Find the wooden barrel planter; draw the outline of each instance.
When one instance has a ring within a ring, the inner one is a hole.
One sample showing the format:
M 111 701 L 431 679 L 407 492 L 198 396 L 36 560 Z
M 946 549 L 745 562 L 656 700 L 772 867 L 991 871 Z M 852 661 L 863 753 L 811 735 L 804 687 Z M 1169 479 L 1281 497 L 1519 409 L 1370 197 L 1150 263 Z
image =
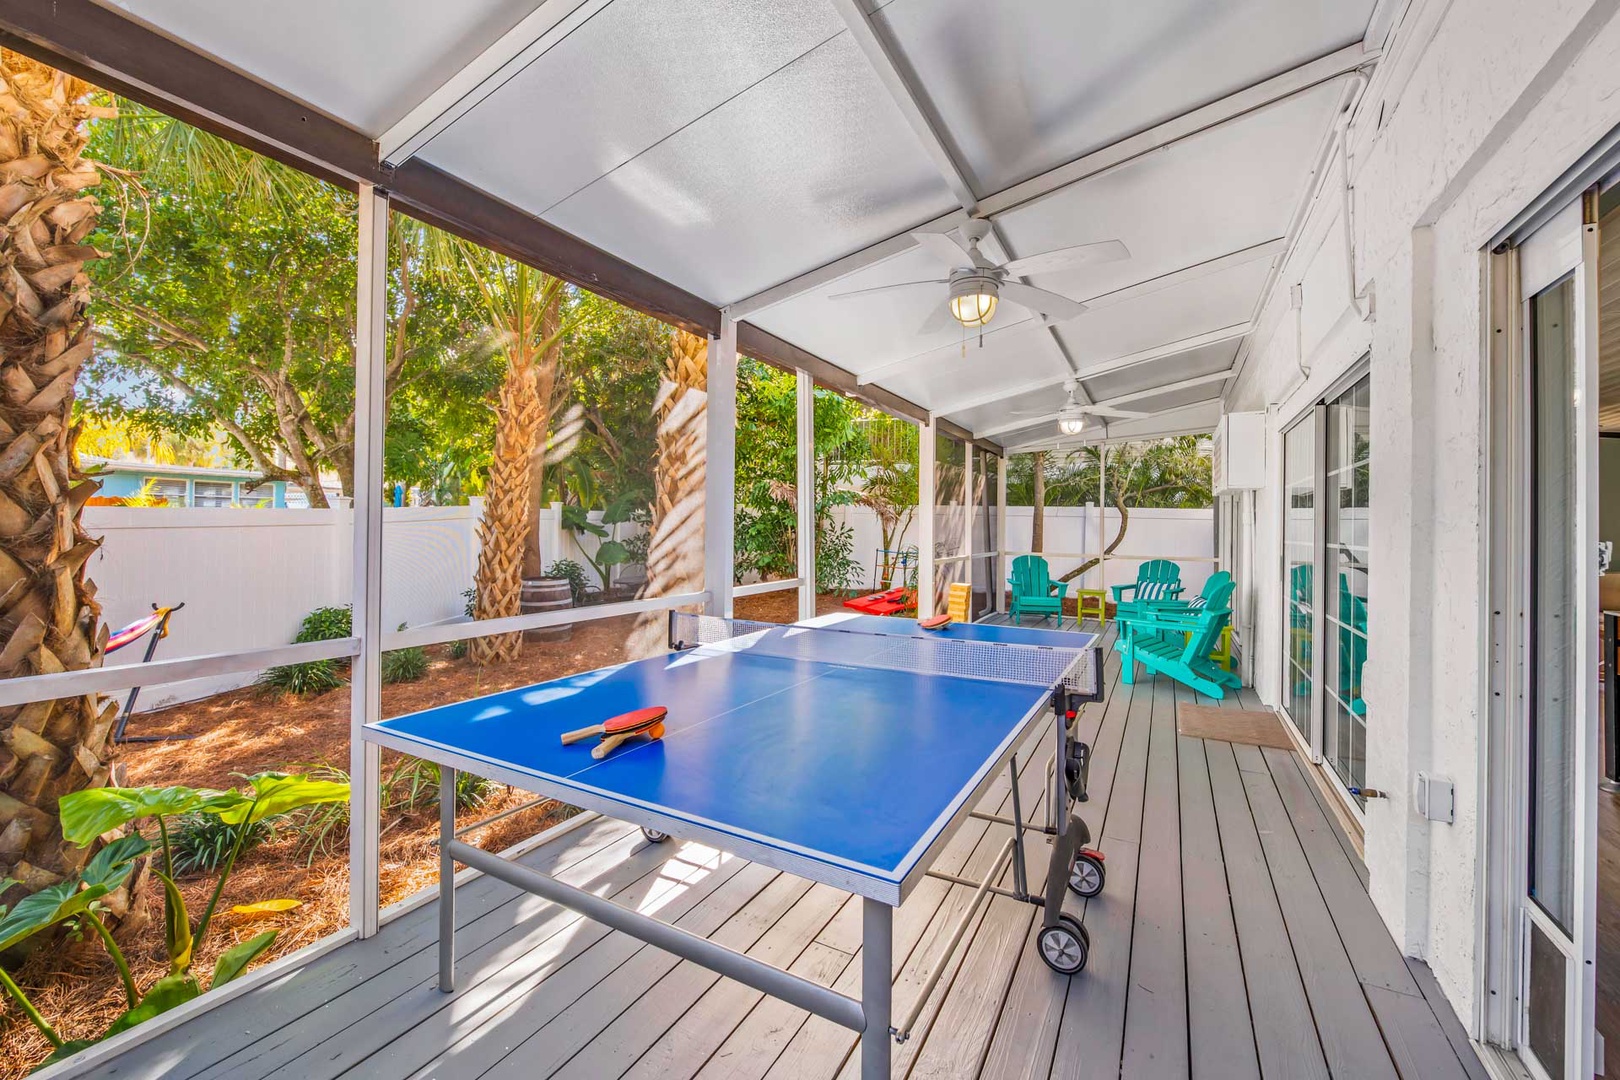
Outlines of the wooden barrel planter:
M 542 578 L 538 579 L 524 579 L 521 592 L 521 612 L 525 615 L 567 609 L 574 605 L 569 581 L 559 578 Z M 572 623 L 525 631 L 525 641 L 565 641 L 571 639 Z

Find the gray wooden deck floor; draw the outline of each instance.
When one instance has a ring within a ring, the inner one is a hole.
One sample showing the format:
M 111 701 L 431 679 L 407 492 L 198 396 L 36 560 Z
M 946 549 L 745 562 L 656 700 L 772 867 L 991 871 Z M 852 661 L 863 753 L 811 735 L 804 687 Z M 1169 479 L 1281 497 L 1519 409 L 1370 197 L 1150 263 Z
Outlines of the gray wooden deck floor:
M 986 905 L 907 1044 L 892 1047 L 895 1077 L 1104 1078 L 1484 1080 L 1484 1072 L 1425 966 L 1402 958 L 1365 893 L 1365 872 L 1292 753 L 1178 736 L 1174 708 L 1194 695 L 1164 679 L 1119 683 L 1117 655 L 1111 652 L 1109 699 L 1082 714 L 1083 736 L 1094 745 L 1090 801 L 1080 806 L 1108 859 L 1105 893 L 1081 907 L 1093 946 L 1089 969 L 1072 980 L 1056 976 L 1035 956 L 1036 908 L 998 897 Z M 398 918 L 373 939 L 344 946 L 101 1067 L 98 1077 L 185 1078 L 475 1077 L 850 1078 L 859 1074 L 854 1034 L 485 877 L 458 890 L 458 993 L 437 992 L 433 905 Z M 691 844 L 647 845 L 633 827 L 598 818 L 523 857 L 525 862 L 848 993 L 859 993 L 860 906 L 846 894 Z M 928 879 L 896 914 L 894 1015 L 910 1008 L 971 890 Z M 941 868 L 980 875 L 1006 836 L 1003 827 L 971 821 L 942 855 Z M 1045 756 L 1035 751 L 1021 777 L 1027 805 L 1038 802 Z M 1005 780 L 984 805 L 1007 812 L 1011 794 Z M 1227 705 L 1258 707 L 1248 693 Z

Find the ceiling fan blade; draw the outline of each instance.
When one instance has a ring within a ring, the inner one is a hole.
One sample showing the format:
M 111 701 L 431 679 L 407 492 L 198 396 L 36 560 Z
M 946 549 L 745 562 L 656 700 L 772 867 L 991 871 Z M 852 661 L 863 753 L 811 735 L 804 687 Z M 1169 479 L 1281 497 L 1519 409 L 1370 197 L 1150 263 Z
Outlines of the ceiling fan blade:
M 1061 321 L 1074 318 L 1088 309 L 1083 304 L 1052 292 L 1014 282 L 1002 282 L 998 291 L 1002 299 L 1009 300 L 1055 321 Z
M 1005 265 L 1005 269 L 1014 276 L 1024 276 L 1058 271 L 1081 265 L 1122 260 L 1130 258 L 1130 252 L 1123 243 L 1116 239 L 1101 242 L 1073 246 L 1053 250 L 1013 261 Z
M 919 329 L 920 334 L 931 335 L 948 329 L 959 328 L 960 325 L 951 312 L 947 303 L 940 303 L 931 313 Z
M 876 294 L 919 286 L 936 286 L 949 283 L 945 278 L 892 284 L 844 292 L 830 295 L 827 299 L 838 300 L 867 295 Z
M 954 238 L 953 234 L 917 231 L 910 234 L 919 245 L 953 268 L 957 268 L 972 265 L 971 253 Z
M 1087 412 L 1102 416 L 1124 419 L 1144 419 L 1154 415 L 1150 413 L 1124 410 L 1104 405 L 1086 405 L 1080 407 Z

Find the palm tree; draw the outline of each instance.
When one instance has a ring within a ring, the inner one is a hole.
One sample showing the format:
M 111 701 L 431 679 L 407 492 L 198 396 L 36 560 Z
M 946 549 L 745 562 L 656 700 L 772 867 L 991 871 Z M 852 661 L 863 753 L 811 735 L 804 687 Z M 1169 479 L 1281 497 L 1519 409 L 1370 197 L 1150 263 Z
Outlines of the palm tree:
M 480 549 L 475 581 L 474 618 L 483 620 L 519 615 L 523 579 L 542 575 L 537 525 L 543 489 L 542 470 L 554 388 L 564 332 L 564 282 L 470 242 L 436 230 L 425 230 L 424 254 L 429 266 L 448 273 L 464 272 L 474 281 L 491 335 L 507 362 L 497 401 L 495 439 L 479 529 Z M 502 634 L 473 639 L 469 652 L 477 664 L 515 661 L 521 649 L 522 634 Z M 411 227 L 396 217 L 395 228 Z
M 108 116 L 112 110 L 91 104 L 91 85 L 7 50 L 0 52 L 0 220 L 0 267 L 0 428 L 0 679 L 100 666 L 107 633 L 84 564 L 99 545 L 79 525 L 80 509 L 99 486 L 77 469 L 71 413 L 77 374 L 92 350 L 86 263 L 103 255 L 84 242 L 96 225 L 101 205 L 86 192 L 101 180 L 98 166 L 82 157 L 89 118 Z M 87 851 L 63 840 L 53 810 L 60 795 L 107 784 L 110 734 L 117 704 L 91 694 L 0 710 L 0 873 L 33 891 L 55 883 L 82 864 Z
M 705 497 L 707 341 L 678 328 L 672 332 L 671 345 L 654 410 L 657 420 L 657 456 L 645 595 L 660 596 L 699 591 L 703 588 L 704 566 L 703 536 Z M 665 649 L 662 615 L 641 618 L 627 645 L 630 657 L 648 656 Z

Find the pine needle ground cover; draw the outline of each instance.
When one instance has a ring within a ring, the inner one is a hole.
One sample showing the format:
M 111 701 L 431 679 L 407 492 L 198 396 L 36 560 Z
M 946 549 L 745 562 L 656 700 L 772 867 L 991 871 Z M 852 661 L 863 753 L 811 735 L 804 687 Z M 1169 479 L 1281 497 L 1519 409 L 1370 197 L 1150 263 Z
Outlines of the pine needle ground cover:
M 189 734 L 193 740 L 120 746 L 116 755 L 122 784 L 226 787 L 243 775 L 275 768 L 349 767 L 349 690 L 346 686 L 310 697 L 275 696 L 253 687 L 134 717 L 131 730 L 148 735 Z M 219 928 L 195 963 L 210 970 L 220 952 L 265 930 L 277 929 L 276 941 L 260 962 L 295 951 L 345 927 L 348 920 L 348 856 L 345 832 L 312 853 L 306 836 L 282 822 L 271 836 L 242 856 L 219 906 Z M 382 687 L 383 715 L 390 716 L 621 662 L 633 616 L 576 624 L 571 641 L 526 645 L 516 661 L 481 669 L 439 647 L 427 649 L 428 669 L 422 679 Z M 67 1039 L 98 1034 L 126 1007 L 117 974 L 98 942 L 67 942 L 64 947 L 40 951 L 25 962 L 16 977 L 45 1018 Z M 381 841 L 381 901 L 389 905 L 437 882 L 437 804 L 400 799 L 384 814 Z M 118 933 L 136 980 L 143 988 L 166 972 L 161 889 L 151 889 L 144 916 Z M 551 802 L 519 813 L 469 835 L 470 842 L 498 852 L 565 819 L 570 809 Z M 13 1011 L 0 1034 L 0 1080 L 22 1077 L 51 1051 L 43 1036 Z M 463 820 L 479 820 L 531 800 L 531 794 L 498 786 L 475 809 L 462 811 Z M 188 907 L 202 908 L 214 879 L 205 873 L 179 881 Z M 291 910 L 243 914 L 231 908 L 285 898 L 301 901 Z M 751 599 L 792 605 L 796 614 L 796 592 Z M 386 778 L 401 760 L 385 752 L 382 770 Z

